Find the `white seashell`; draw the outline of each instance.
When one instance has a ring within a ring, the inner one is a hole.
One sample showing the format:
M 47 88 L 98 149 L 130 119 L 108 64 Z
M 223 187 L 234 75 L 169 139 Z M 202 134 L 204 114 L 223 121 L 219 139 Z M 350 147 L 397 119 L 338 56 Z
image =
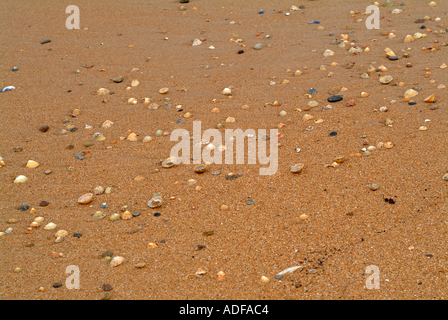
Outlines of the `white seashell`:
M 14 228 L 7 228 L 9 229 L 5 230 L 5 233 L 8 234 L 12 233 L 13 229 Z
M 53 223 L 51 223 L 47 224 L 44 228 L 44 230 L 53 230 L 55 229 L 57 225 Z
M 111 267 L 115 267 L 121 265 L 124 261 L 125 259 L 122 257 L 119 256 L 115 257 L 111 260 L 110 265 Z
M 222 94 L 227 95 L 231 94 L 231 89 L 229 88 L 225 88 L 222 92 Z
M 37 217 L 34 221 L 34 222 L 41 223 L 45 220 L 43 217 Z
M 18 176 L 14 181 L 14 183 L 23 183 L 27 181 L 29 179 L 26 176 L 22 175 Z

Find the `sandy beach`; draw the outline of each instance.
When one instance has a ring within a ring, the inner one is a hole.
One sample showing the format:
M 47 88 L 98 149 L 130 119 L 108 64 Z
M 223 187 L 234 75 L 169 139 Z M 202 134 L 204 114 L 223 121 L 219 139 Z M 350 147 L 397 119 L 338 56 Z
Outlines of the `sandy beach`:
M 400 0 L 387 7 L 380 1 L 380 29 L 368 30 L 365 11 L 374 1 L 355 0 L 277 1 L 194 0 L 180 4 L 178 0 L 42 1 L 5 0 L 0 15 L 1 89 L 11 85 L 16 89 L 0 93 L 0 300 L 177 299 L 287 300 L 354 299 L 447 299 L 448 246 L 447 163 L 448 1 Z M 177 142 L 169 140 L 174 129 L 193 130 L 193 121 L 200 121 L 203 129 L 278 130 L 278 171 L 272 175 L 259 175 L 260 164 L 236 164 L 209 164 L 205 173 L 195 173 L 193 163 L 164 168 L 162 164 Z M 75 4 L 80 9 L 80 29 L 66 29 L 66 7 Z M 79 290 L 66 288 L 68 266 L 79 267 Z M 366 288 L 368 266 L 378 266 L 380 289 Z M 163 195 L 163 205 L 151 209 L 147 203 L 157 191 Z M 87 204 L 78 203 L 81 195 L 94 194 Z M 290 166 L 305 164 L 301 173 L 291 173 Z M 110 266 L 116 256 L 124 259 L 120 265 Z M 327 99 L 340 95 L 344 100 L 332 103 Z M 297 270 L 278 276 L 282 271 L 293 266 Z M 93 217 L 99 211 L 105 214 L 103 220 Z M 114 213 L 122 217 L 116 221 L 109 220 Z M 56 232 L 65 231 L 56 243 Z M 100 186 L 109 191 L 97 195 Z M 196 38 L 202 43 L 193 47 Z

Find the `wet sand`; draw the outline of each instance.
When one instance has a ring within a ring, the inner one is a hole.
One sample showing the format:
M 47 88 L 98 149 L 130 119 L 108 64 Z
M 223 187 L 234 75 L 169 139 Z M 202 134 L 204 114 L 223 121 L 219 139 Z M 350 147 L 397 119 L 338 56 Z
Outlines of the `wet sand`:
M 448 3 L 440 0 L 435 8 L 428 6 L 429 1 L 402 1 L 406 6 L 381 7 L 381 30 L 367 30 L 364 15 L 350 16 L 350 10 L 364 12 L 370 1 L 230 1 L 192 0 L 182 12 L 179 1 L 76 1 L 81 13 L 81 30 L 67 30 L 65 9 L 70 3 L 47 1 L 5 1 L 0 15 L 1 87 L 15 86 L 17 90 L 1 93 L 0 155 L 7 166 L 0 168 L 0 232 L 13 227 L 13 232 L 0 237 L 0 299 L 100 299 L 105 292 L 100 287 L 107 282 L 114 288 L 110 294 L 112 300 L 135 299 L 447 299 L 447 182 L 441 178 L 447 171 L 447 89 L 437 89 L 438 84 L 448 85 L 447 70 L 439 67 L 448 60 L 447 34 L 433 34 L 447 24 Z M 211 165 L 205 174 L 196 174 L 191 164 L 165 169 L 160 165 L 175 144 L 167 136 L 155 137 L 156 130 L 192 129 L 192 121 L 201 121 L 203 130 L 222 124 L 228 129 L 277 129 L 282 122 L 278 172 L 271 176 L 259 176 L 260 165 Z M 108 217 L 126 205 L 142 215 L 127 221 L 94 220 L 92 216 L 104 202 L 108 204 Z M 65 284 L 67 266 L 77 265 L 81 273 L 79 291 L 51 287 L 56 281 Z M 349 40 L 372 50 L 355 55 L 331 43 L 342 34 L 349 34 Z M 95 196 L 90 205 L 78 205 L 77 198 L 99 186 L 115 188 L 114 193 Z M 380 267 L 380 290 L 367 290 L 365 270 L 371 265 Z M 107 249 L 127 260 L 114 269 L 100 255 Z M 364 147 L 390 141 L 395 145 L 392 149 L 377 148 L 370 156 L 356 156 Z M 151 209 L 146 205 L 154 192 L 164 193 L 163 207 Z M 414 87 L 421 88 L 413 106 L 403 101 L 403 92 Z M 379 84 L 379 74 L 394 76 L 394 83 L 404 82 L 404 87 Z M 388 67 L 388 72 L 372 72 L 369 79 L 360 79 L 370 65 Z M 395 61 L 388 60 L 383 49 L 389 47 L 400 57 L 409 52 L 410 57 Z M 45 223 L 30 234 L 24 233 L 36 217 L 45 217 Z M 280 271 L 293 266 L 304 267 L 278 281 L 275 277 Z M 322 111 L 332 94 L 342 94 L 345 99 Z M 323 167 L 341 154 L 347 158 L 338 168 Z M 66 229 L 70 234 L 62 243 L 55 243 L 54 232 Z M 289 167 L 297 162 L 306 164 L 302 174 L 290 174 Z M 406 34 L 425 33 L 429 36 L 404 44 Z M 152 111 L 140 100 L 149 97 L 161 107 Z M 38 210 L 35 215 L 17 210 L 23 202 Z M 71 124 L 79 130 L 62 135 L 56 134 Z M 139 135 L 137 142 L 125 141 L 129 130 Z M 25 184 L 12 183 L 19 174 L 30 178 Z M 305 9 L 286 15 L 292 5 L 305 5 Z M 108 88 L 114 95 L 97 96 L 98 88 Z M 41 163 L 37 169 L 24 167 L 29 159 Z M 320 103 L 308 112 L 303 110 L 311 99 Z M 221 94 L 221 90 L 232 85 L 232 99 Z M 193 115 L 180 125 L 175 122 L 188 111 Z M 47 231 L 42 228 L 51 221 L 58 225 L 55 231 Z M 163 109 L 163 98 L 171 98 L 172 109 Z M 94 132 L 101 132 L 107 139 L 102 142 L 95 141 Z M 195 38 L 207 38 L 201 46 L 190 46 Z M 436 94 L 436 104 L 424 103 L 425 97 Z M 224 179 L 231 172 L 244 175 L 236 180 Z M 76 152 L 90 151 L 82 161 L 75 158 Z M 116 124 L 107 130 L 100 126 L 108 119 Z M 201 277 L 190 276 L 200 268 L 208 272 Z M 334 57 L 322 57 L 326 48 L 335 51 Z M 142 83 L 137 87 L 126 90 L 134 78 Z M 381 189 L 372 192 L 367 185 L 374 181 Z M 428 15 L 432 20 L 417 24 L 413 21 Z M 380 33 L 393 31 L 398 37 L 390 39 Z M 226 273 L 225 281 L 216 281 L 218 271 Z M 313 87 L 319 91 L 310 98 L 304 95 Z M 122 75 L 123 83 L 112 83 L 111 78 Z M 135 106 L 126 103 L 132 96 L 140 101 Z M 46 134 L 37 130 L 45 124 L 51 128 Z M 171 89 L 165 96 L 157 92 L 164 87 Z M 350 98 L 357 102 L 354 107 L 345 107 Z M 74 109 L 81 109 L 79 117 L 70 117 Z M 229 39 L 243 39 L 244 48 Z M 391 127 L 384 125 L 386 117 L 394 120 Z M 421 50 L 437 44 L 439 51 Z M 266 285 L 259 280 L 264 275 L 271 280 Z M 195 186 L 187 186 L 188 179 L 197 179 Z M 154 139 L 147 144 L 141 140 L 148 135 Z M 146 263 L 145 269 L 135 269 L 137 263 Z M 202 235 L 207 230 L 215 230 L 211 237 Z M 236 118 L 235 123 L 226 123 L 227 116 Z M 252 49 L 256 43 L 264 44 L 261 50 Z M 51 203 L 46 207 L 38 207 L 42 200 Z M 396 8 L 404 10 L 401 14 L 390 14 Z M 373 111 L 386 105 L 388 112 Z M 389 204 L 383 198 L 393 198 L 396 204 Z M 229 211 L 220 211 L 221 205 L 229 205 Z M 156 243 L 158 247 L 150 250 L 147 243 Z M 64 257 L 52 258 L 52 253 L 62 253 Z M 306 113 L 315 119 L 303 122 Z M 221 170 L 221 175 L 211 175 L 212 170 Z M 265 105 L 279 100 L 281 106 Z M 320 25 L 308 24 L 312 20 L 320 20 Z M 83 235 L 79 239 L 72 236 L 76 231 Z M 182 105 L 183 112 L 176 111 L 175 105 Z M 305 73 L 294 77 L 295 69 Z M 433 31 L 420 30 L 422 24 Z M 360 98 L 364 90 L 370 97 Z M 10 72 L 15 65 L 21 70 Z M 428 131 L 417 130 L 424 125 Z

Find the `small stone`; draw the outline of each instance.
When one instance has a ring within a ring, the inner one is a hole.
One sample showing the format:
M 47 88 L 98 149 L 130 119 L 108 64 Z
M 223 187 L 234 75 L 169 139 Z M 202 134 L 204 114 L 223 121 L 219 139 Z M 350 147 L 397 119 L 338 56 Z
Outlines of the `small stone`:
M 54 283 L 53 286 L 54 288 L 58 288 L 62 287 L 62 283 L 58 282 Z
M 22 270 L 22 268 L 15 268 L 14 271 L 14 273 L 20 273 Z
M 334 95 L 336 96 L 332 96 L 328 98 L 328 102 L 333 103 L 338 102 L 343 100 L 343 96 L 339 95 Z
M 43 39 L 45 40 L 41 41 L 41 44 L 46 44 L 51 42 L 51 39 Z
M 120 83 L 123 82 L 124 79 L 123 76 L 117 76 L 119 77 L 115 77 L 111 80 L 116 83 Z
M 24 212 L 30 209 L 30 205 L 26 204 L 28 203 L 23 203 L 19 208 L 19 210 Z
M 146 264 L 144 263 L 139 263 L 134 266 L 134 267 L 138 269 L 142 269 L 145 268 Z
M 251 205 L 255 204 L 255 201 L 253 200 L 247 200 L 246 203 L 247 205 Z
M 255 50 L 261 50 L 263 46 L 262 44 L 256 44 L 254 47 Z
M 377 191 L 379 189 L 379 185 L 377 184 L 373 184 L 375 183 L 369 185 L 369 189 L 373 191 Z
M 39 127 L 39 131 L 43 132 L 44 133 L 48 131 L 49 130 L 49 126 L 48 125 L 44 125 L 44 126 Z
M 39 205 L 41 207 L 47 207 L 50 203 L 46 201 L 45 202 L 44 200 L 40 202 Z
M 78 238 L 78 239 L 82 237 L 82 234 L 80 233 L 74 233 L 74 237 Z
M 383 84 L 389 84 L 391 81 L 392 83 L 393 77 L 389 75 L 385 75 L 387 76 L 384 76 L 380 78 L 380 82 Z
M 330 132 L 329 136 L 332 137 L 336 136 L 338 133 L 334 131 L 332 132 Z
M 110 295 L 111 294 L 107 293 L 103 295 L 100 300 L 104 300 L 105 301 L 110 300 Z

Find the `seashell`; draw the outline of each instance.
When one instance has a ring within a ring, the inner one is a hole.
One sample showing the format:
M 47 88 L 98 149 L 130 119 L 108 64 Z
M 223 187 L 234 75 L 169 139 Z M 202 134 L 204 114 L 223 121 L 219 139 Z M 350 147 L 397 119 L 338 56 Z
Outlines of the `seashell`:
M 194 171 L 197 173 L 203 173 L 205 172 L 207 167 L 206 166 L 206 165 L 201 164 L 199 165 L 198 165 L 194 167 Z
M 335 55 L 333 54 L 335 54 L 332 50 L 329 49 L 325 50 L 325 51 L 323 55 L 325 57 L 331 57 Z
M 117 221 L 121 219 L 121 215 L 117 213 L 113 214 L 109 217 L 110 222 L 111 221 Z
M 231 93 L 231 89 L 229 88 L 225 88 L 222 92 L 222 94 L 226 95 L 230 95 Z
M 163 200 L 162 196 L 160 192 L 156 192 L 155 194 L 154 192 L 152 199 L 148 202 L 148 206 L 151 208 L 156 208 L 161 206 L 163 201 Z
M 95 195 L 99 195 L 103 193 L 104 193 L 105 189 L 103 188 L 105 187 L 99 186 L 94 189 L 94 193 Z
M 294 173 L 298 173 L 302 172 L 303 167 L 304 169 L 304 164 L 300 163 L 301 164 L 296 164 L 290 167 L 290 172 Z
M 110 265 L 112 267 L 116 267 L 122 264 L 125 260 L 124 258 L 120 256 L 117 256 L 115 257 L 111 260 Z
M 187 185 L 191 186 L 197 183 L 198 182 L 194 179 L 190 179 L 187 181 Z
M 419 129 L 419 131 L 425 131 L 429 129 L 425 126 L 420 126 Z
M 228 117 L 226 120 L 226 122 L 231 123 L 235 122 L 236 121 L 235 118 L 231 117 Z
M 31 227 L 35 228 L 40 227 L 40 223 L 39 223 L 35 221 L 31 223 L 30 226 Z
M 445 63 L 441 65 L 440 68 L 443 69 L 447 68 L 448 67 Z
M 294 76 L 299 76 L 303 73 L 299 70 L 297 70 L 296 72 L 295 70 Z
M 380 82 L 383 84 L 388 84 L 393 81 L 393 77 L 389 75 L 385 75 L 387 76 L 384 76 L 380 78 Z
M 128 104 L 130 104 L 134 105 L 138 103 L 137 99 L 135 98 L 132 98 L 128 99 Z
M 153 139 L 149 136 L 145 136 L 145 138 L 143 140 L 144 143 L 146 143 L 152 140 Z
M 411 35 L 407 35 L 404 40 L 405 43 L 413 42 L 415 40 L 413 36 Z
M 8 228 L 7 231 L 6 229 L 4 233 L 8 234 L 12 233 L 13 229 L 14 228 Z
M 432 103 L 435 102 L 435 94 L 430 95 L 432 96 L 427 97 L 424 101 L 428 103 Z
M 195 46 L 198 46 L 202 44 L 202 41 L 199 39 L 194 39 L 193 43 L 192 44 L 193 48 Z
M 108 120 L 106 120 L 102 125 L 103 128 L 111 128 L 114 124 L 112 121 Z
M 47 224 L 44 228 L 44 230 L 53 230 L 55 229 L 57 225 L 53 223 L 51 223 Z
M 14 183 L 23 183 L 27 181 L 29 179 L 26 176 L 22 175 L 18 176 L 14 181 Z
M 279 116 L 286 116 L 287 112 L 283 110 L 283 112 L 282 110 L 279 114 Z
M 157 244 L 153 243 L 149 243 L 147 247 L 150 249 L 153 249 L 158 247 Z
M 445 174 L 442 179 L 445 181 L 448 181 L 448 174 Z
M 393 120 L 389 118 L 386 118 L 385 121 L 385 125 L 390 126 L 393 124 Z
M 133 216 L 131 212 L 127 211 L 126 211 L 122 214 L 121 218 L 124 220 L 128 220 L 132 219 Z
M 100 95 L 105 95 L 109 93 L 110 92 L 109 90 L 104 88 L 100 88 L 99 90 L 98 88 L 97 94 Z
M 78 199 L 78 203 L 83 204 L 90 204 L 88 203 L 92 202 L 93 198 L 94 195 L 92 193 L 88 193 L 86 194 L 85 194 Z
M 133 142 L 134 142 L 138 140 L 137 135 L 138 134 L 132 133 L 128 135 L 127 140 Z
M 415 39 L 419 39 L 423 37 L 424 35 L 421 33 L 415 33 L 414 36 Z
M 161 88 L 159 91 L 160 94 L 164 94 L 168 93 L 169 89 L 170 88 Z
M 389 149 L 393 148 L 394 146 L 392 142 L 387 142 L 384 144 L 384 148 Z
M 396 38 L 396 35 L 394 33 L 390 33 L 388 36 L 388 39 L 392 39 Z
M 217 281 L 220 282 L 225 280 L 226 274 L 222 271 L 221 271 L 217 273 Z
M 410 89 L 406 91 L 404 95 L 405 98 L 410 98 L 414 97 L 418 95 L 418 91 L 417 91 L 413 89 Z
M 170 168 L 174 166 L 176 164 L 177 158 L 175 157 L 170 157 L 166 159 L 162 162 L 162 167 L 166 168 Z
M 191 118 L 192 116 L 193 115 L 189 112 L 188 112 L 182 117 L 189 119 L 187 118 Z
M 29 160 L 26 166 L 28 168 L 37 168 L 40 164 L 38 162 L 31 160 Z
M 92 217 L 95 219 L 100 220 L 106 217 L 106 213 L 105 213 L 101 211 L 97 211 Z
M 148 107 L 148 109 L 152 110 L 156 110 L 160 107 L 159 106 L 158 104 L 153 102 L 154 103 L 150 103 Z
M 45 220 L 43 217 L 37 217 L 34 221 L 34 222 L 41 223 Z
M 15 87 L 13 86 L 6 86 L 8 87 L 4 87 L 1 91 L 2 93 L 5 92 L 15 90 Z
M 437 3 L 433 1 L 429 3 L 429 6 L 436 6 L 437 4 Z
M 332 161 L 338 163 L 343 163 L 345 161 L 345 157 L 341 156 L 337 157 Z
M 136 87 L 140 85 L 140 82 L 138 80 L 134 79 L 133 81 L 132 79 L 131 85 L 132 87 Z
M 306 114 L 301 118 L 305 121 L 310 120 L 314 118 L 314 117 L 308 114 Z
M 266 283 L 265 284 L 270 282 L 270 279 L 268 277 L 264 276 L 262 276 L 260 280 L 261 280 L 262 283 Z
M 370 95 L 368 93 L 364 92 L 362 92 L 361 95 L 362 98 L 368 97 Z

